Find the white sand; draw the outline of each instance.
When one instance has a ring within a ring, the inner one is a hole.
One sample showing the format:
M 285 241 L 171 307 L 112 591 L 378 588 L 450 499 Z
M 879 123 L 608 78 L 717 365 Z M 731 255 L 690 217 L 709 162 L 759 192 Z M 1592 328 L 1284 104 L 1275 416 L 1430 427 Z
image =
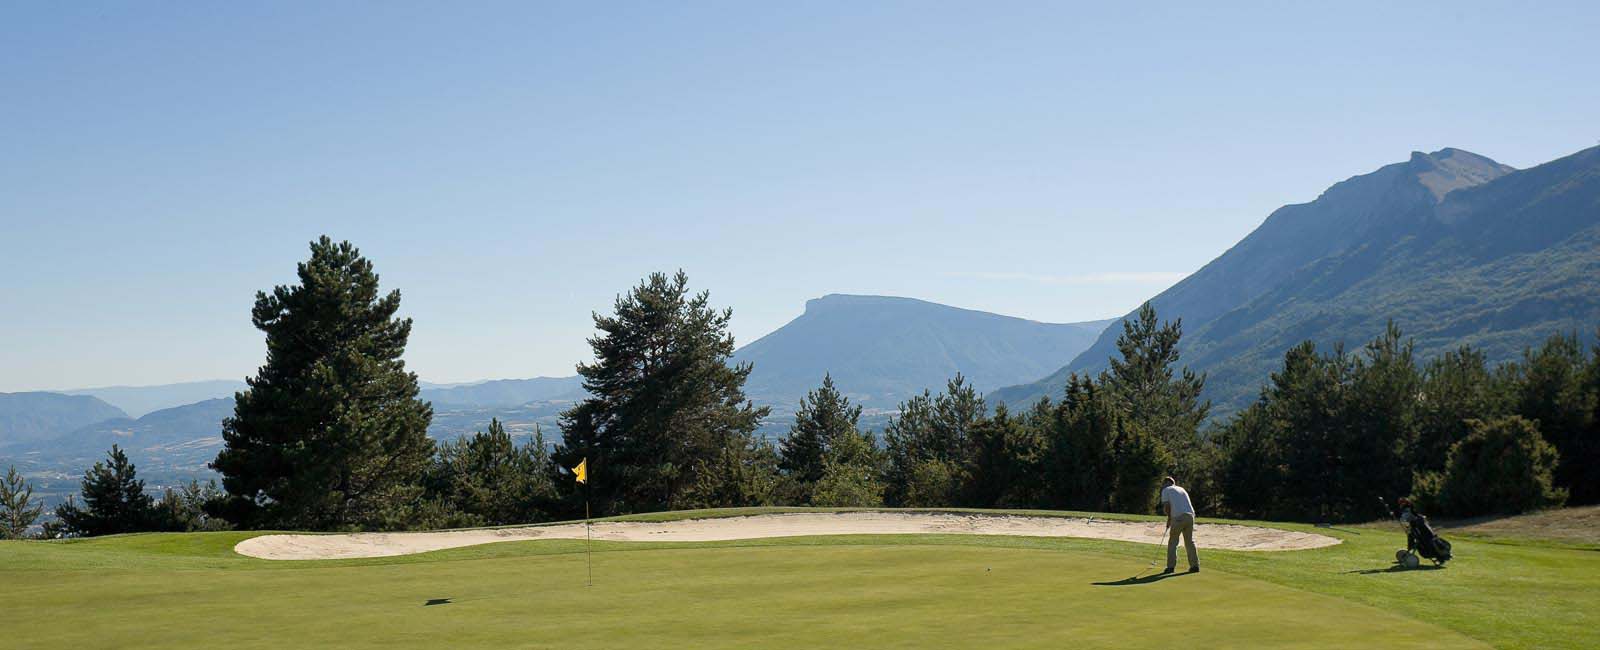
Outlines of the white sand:
M 800 536 L 879 534 L 957 534 L 1095 538 L 1163 545 L 1162 523 L 1076 518 L 939 513 L 885 512 L 781 514 L 684 520 L 658 523 L 626 522 L 603 522 L 592 524 L 593 539 L 612 541 L 698 542 Z M 321 535 L 286 534 L 258 536 L 238 543 L 233 550 L 245 556 L 277 560 L 312 560 L 395 556 L 499 542 L 544 539 L 584 539 L 584 524 L 566 524 L 514 528 L 424 532 Z M 1195 541 L 1199 547 L 1251 551 L 1299 550 L 1335 545 L 1341 541 L 1328 536 L 1258 527 L 1201 523 L 1196 526 Z

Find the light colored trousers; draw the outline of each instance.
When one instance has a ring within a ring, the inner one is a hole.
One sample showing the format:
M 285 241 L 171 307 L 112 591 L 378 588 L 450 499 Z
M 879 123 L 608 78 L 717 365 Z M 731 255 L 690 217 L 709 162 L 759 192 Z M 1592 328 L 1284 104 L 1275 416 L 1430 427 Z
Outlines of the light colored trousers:
M 1171 527 L 1167 553 L 1167 566 L 1168 570 L 1175 569 L 1177 560 L 1177 547 L 1181 534 L 1187 553 L 1188 566 L 1194 568 L 1198 567 L 1198 556 L 1193 537 L 1195 522 L 1193 515 L 1185 513 L 1173 516 Z

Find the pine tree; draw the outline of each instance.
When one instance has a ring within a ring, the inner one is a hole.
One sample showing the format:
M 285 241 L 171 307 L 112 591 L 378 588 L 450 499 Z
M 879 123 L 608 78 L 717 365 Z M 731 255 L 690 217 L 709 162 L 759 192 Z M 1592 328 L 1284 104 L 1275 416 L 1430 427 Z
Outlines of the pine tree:
M 518 447 L 498 419 L 492 419 L 488 430 L 441 445 L 427 479 L 430 498 L 441 499 L 455 512 L 465 517 L 460 523 L 479 525 L 500 525 L 534 522 L 549 518 L 556 497 L 551 465 L 542 434 L 537 428 L 533 440 Z
M 971 431 L 970 444 L 971 449 L 970 458 L 971 475 L 962 502 L 975 507 L 993 507 L 1009 489 L 1015 477 L 1011 446 L 1020 435 L 1018 431 L 1019 423 L 1011 417 L 1009 410 L 1003 403 L 996 407 L 994 415 L 979 422 Z
M 20 539 L 26 536 L 28 528 L 36 521 L 42 512 L 43 506 L 32 499 L 33 489 L 11 465 L 0 485 L 0 539 Z
M 1186 451 L 1197 443 L 1199 425 L 1204 422 L 1210 410 L 1210 403 L 1199 400 L 1206 379 L 1186 367 L 1174 371 L 1180 355 L 1178 346 L 1182 336 L 1182 320 L 1161 323 L 1152 305 L 1147 302 L 1140 309 L 1136 318 L 1123 323 L 1124 330 L 1116 342 L 1121 358 L 1110 358 L 1110 367 L 1101 380 L 1102 387 L 1117 404 L 1127 418 L 1176 452 Z
M 1561 460 L 1555 474 L 1556 486 L 1570 490 L 1572 504 L 1577 505 L 1600 502 L 1600 468 L 1596 462 L 1597 426 L 1595 418 L 1600 408 L 1600 395 L 1587 387 L 1589 361 L 1577 336 L 1557 334 L 1551 337 L 1539 348 L 1525 351 L 1523 361 L 1512 370 L 1513 411 L 1536 424 L 1540 432 L 1558 450 Z
M 1176 369 L 1180 356 L 1179 346 L 1182 336 L 1182 321 L 1160 322 L 1153 306 L 1148 302 L 1141 306 L 1136 318 L 1123 323 L 1124 330 L 1116 342 L 1121 358 L 1111 358 L 1109 368 L 1100 379 L 1103 391 L 1116 405 L 1128 428 L 1150 437 L 1165 451 L 1156 456 L 1169 459 L 1171 466 L 1165 469 L 1184 483 L 1198 507 L 1204 510 L 1215 505 L 1218 490 L 1215 486 L 1216 469 L 1211 461 L 1215 455 L 1208 442 L 1200 436 L 1200 427 L 1210 412 L 1210 402 L 1200 400 L 1206 378 L 1185 367 Z
M 1111 487 L 1110 511 L 1126 513 L 1147 514 L 1155 511 L 1162 477 L 1173 462 L 1172 456 L 1160 442 L 1128 421 L 1119 421 L 1116 426 L 1117 431 L 1113 447 L 1114 455 L 1113 473 L 1115 480 Z
M 1286 352 L 1283 368 L 1272 375 L 1267 394 L 1267 414 L 1278 440 L 1285 481 L 1277 490 L 1276 501 L 1290 517 L 1328 521 L 1343 486 L 1343 464 L 1339 451 L 1348 412 L 1345 398 L 1353 363 L 1340 345 L 1330 355 L 1319 355 L 1312 342 L 1306 341 Z
M 1044 470 L 1048 478 L 1047 505 L 1053 507 L 1100 512 L 1112 510 L 1114 488 L 1117 484 L 1118 458 L 1118 441 L 1125 428 L 1125 421 L 1118 407 L 1093 379 L 1073 373 L 1069 378 L 1062 402 L 1058 405 L 1050 424 Z
M 820 479 L 824 470 L 823 465 L 830 441 L 846 433 L 856 433 L 862 407 L 852 405 L 848 399 L 838 392 L 830 375 L 825 375 L 822 385 L 802 398 L 788 436 L 780 442 L 780 459 L 779 468 L 803 486 L 814 483 Z
M 153 508 L 153 530 L 173 532 L 213 531 L 229 529 L 228 523 L 206 514 L 205 507 L 223 496 L 213 480 L 203 485 L 192 479 L 188 484 L 178 489 L 166 489 Z
M 776 471 L 775 453 L 753 434 L 770 409 L 756 407 L 746 399 L 742 388 L 752 369 L 749 364 L 727 365 L 735 344 L 728 327 L 732 311 L 711 309 L 707 292 L 690 295 L 687 276 L 681 270 L 673 277 L 657 272 L 614 302 L 614 315 L 592 317 L 600 333 L 589 340 L 596 361 L 577 367 L 591 396 L 561 415 L 563 440 L 553 457 L 566 468 L 587 457 L 590 479 L 588 488 L 599 512 L 630 512 L 677 508 L 686 504 L 732 506 L 770 499 Z
M 1279 433 L 1271 419 L 1267 400 L 1264 395 L 1261 400 L 1235 415 L 1216 435 L 1224 458 L 1220 466 L 1219 488 L 1223 495 L 1223 512 L 1234 517 L 1253 519 L 1271 519 L 1278 513 L 1277 494 L 1285 481 Z
M 64 532 L 71 536 L 96 536 L 153 530 L 156 526 L 153 497 L 145 493 L 145 482 L 137 477 L 136 469 L 119 446 L 113 445 L 106 462 L 97 462 L 85 473 L 80 489 L 84 504 L 81 508 L 71 501 L 58 507 L 56 513 Z
M 419 400 L 417 381 L 401 360 L 411 329 L 411 320 L 395 318 L 401 302 L 398 290 L 380 296 L 378 275 L 350 242 L 335 243 L 325 236 L 311 245 L 311 259 L 298 265 L 298 284 L 258 293 L 252 315 L 253 324 L 266 335 L 267 361 L 235 399 L 235 414 L 222 425 L 225 446 L 211 466 L 222 475 L 228 498 L 216 509 L 225 518 L 247 528 L 341 529 L 355 527 L 393 528 L 403 526 L 421 491 L 419 480 L 433 453 L 433 442 L 425 435 L 432 416 L 431 405 Z
M 970 475 L 970 448 L 973 430 L 985 419 L 986 406 L 982 397 L 958 374 L 947 385 L 945 391 L 936 396 L 927 391 L 901 404 L 899 416 L 890 420 L 885 432 L 888 461 L 885 499 L 893 506 L 957 506 Z
M 1417 405 L 1417 437 L 1409 454 L 1411 467 L 1420 472 L 1436 472 L 1444 470 L 1450 447 L 1467 435 L 1467 420 L 1477 419 L 1481 420 L 1504 414 L 1507 407 L 1498 397 L 1498 380 L 1490 371 L 1483 353 L 1468 346 L 1449 351 L 1427 363 L 1422 373 L 1422 386 Z
M 1414 343 L 1406 339 L 1391 321 L 1383 333 L 1367 344 L 1354 363 L 1342 410 L 1345 426 L 1339 431 L 1337 452 L 1341 465 L 1341 489 L 1333 505 L 1340 518 L 1364 519 L 1383 515 L 1378 497 L 1410 493 L 1412 473 L 1407 452 L 1414 447 L 1418 438 L 1417 399 L 1423 385 L 1413 354 Z

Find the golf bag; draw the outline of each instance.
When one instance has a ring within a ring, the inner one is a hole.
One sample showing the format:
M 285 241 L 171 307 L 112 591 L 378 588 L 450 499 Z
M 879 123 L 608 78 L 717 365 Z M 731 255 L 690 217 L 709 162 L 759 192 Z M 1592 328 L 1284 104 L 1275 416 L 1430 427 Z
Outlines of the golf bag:
M 1422 557 L 1431 560 L 1436 564 L 1441 565 L 1452 559 L 1451 546 L 1449 542 L 1436 534 L 1429 524 L 1426 517 L 1407 510 L 1401 518 L 1408 522 L 1407 533 L 1408 550 L 1414 551 Z

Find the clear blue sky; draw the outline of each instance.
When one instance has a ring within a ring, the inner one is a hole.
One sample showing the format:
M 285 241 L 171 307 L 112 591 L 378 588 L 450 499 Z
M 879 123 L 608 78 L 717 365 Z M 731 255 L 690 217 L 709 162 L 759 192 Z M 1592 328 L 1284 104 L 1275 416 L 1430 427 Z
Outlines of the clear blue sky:
M 1307 7 L 993 3 L 153 3 L 7 3 L 0 18 L 0 391 L 245 377 L 262 361 L 263 347 L 247 316 L 255 291 L 290 281 L 308 241 L 324 233 L 359 244 L 416 321 L 408 362 L 427 381 L 568 374 L 588 353 L 589 315 L 652 270 L 686 269 L 693 285 L 735 311 L 735 335 L 746 343 L 800 314 L 806 299 L 833 292 L 903 295 L 1052 322 L 1119 316 L 1225 250 L 1281 204 L 1311 200 L 1329 184 L 1421 151 L 1460 146 L 1521 168 L 1594 145 L 1600 133 L 1600 3 L 1381 3 Z

